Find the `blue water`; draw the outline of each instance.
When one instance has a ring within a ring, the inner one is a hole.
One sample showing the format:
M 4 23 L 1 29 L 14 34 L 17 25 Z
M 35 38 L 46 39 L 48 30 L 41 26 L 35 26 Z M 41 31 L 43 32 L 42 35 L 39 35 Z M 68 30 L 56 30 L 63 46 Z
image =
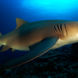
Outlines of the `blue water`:
M 78 21 L 78 0 L 0 0 L 0 31 L 3 35 L 15 29 L 16 27 L 16 19 L 17 17 L 25 20 L 29 22 L 41 20 L 52 20 L 57 19 L 70 20 L 74 20 Z M 11 58 L 20 56 L 26 53 L 27 52 L 24 52 L 16 51 L 12 53 L 10 50 L 7 51 L 3 53 L 0 53 L 0 63 L 2 63 L 7 60 Z

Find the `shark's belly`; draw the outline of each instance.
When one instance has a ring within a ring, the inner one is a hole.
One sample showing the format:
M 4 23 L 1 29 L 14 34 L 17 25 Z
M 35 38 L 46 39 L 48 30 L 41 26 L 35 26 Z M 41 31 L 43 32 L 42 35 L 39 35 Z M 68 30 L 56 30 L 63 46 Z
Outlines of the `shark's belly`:
M 28 47 L 35 44 L 36 43 L 41 42 L 39 41 L 43 40 L 43 36 L 41 35 L 36 34 L 34 35 L 30 35 L 26 36 L 28 35 L 24 36 L 26 35 L 23 36 L 14 38 L 10 44 L 9 45 L 10 47 L 18 50 L 25 50 L 26 48 L 27 47 Z
M 55 45 L 51 47 L 53 48 L 50 49 L 55 49 L 63 46 L 68 44 L 72 44 L 77 42 L 78 35 L 76 35 L 76 37 L 71 36 L 63 39 L 58 39 Z
M 51 49 L 55 49 L 60 47 L 64 45 L 65 43 L 63 40 L 59 39 L 58 39 L 56 43 L 51 47 Z

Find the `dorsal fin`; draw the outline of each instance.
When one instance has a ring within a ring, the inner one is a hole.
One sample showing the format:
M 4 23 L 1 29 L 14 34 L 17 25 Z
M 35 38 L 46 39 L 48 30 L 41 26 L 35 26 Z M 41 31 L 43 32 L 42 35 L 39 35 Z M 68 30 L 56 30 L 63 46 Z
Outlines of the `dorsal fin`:
M 16 26 L 17 24 L 16 29 L 18 28 L 25 23 L 27 23 L 27 22 L 21 19 L 17 18 L 16 19 Z

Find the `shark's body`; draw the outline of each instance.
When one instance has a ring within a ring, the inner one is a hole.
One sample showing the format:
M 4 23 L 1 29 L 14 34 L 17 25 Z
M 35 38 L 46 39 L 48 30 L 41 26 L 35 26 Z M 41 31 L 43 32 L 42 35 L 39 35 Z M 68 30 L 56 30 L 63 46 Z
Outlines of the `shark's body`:
M 36 58 L 36 56 L 39 56 L 44 53 L 51 49 L 55 49 L 60 47 L 64 45 L 73 43 L 78 42 L 78 22 L 66 21 L 54 20 L 56 21 L 51 20 L 53 21 L 49 20 L 51 21 L 42 21 L 30 23 L 25 23 L 24 21 L 20 24 L 18 25 L 17 29 L 5 35 L 0 37 L 0 44 L 8 47 L 9 48 L 13 48 L 11 49 L 26 51 L 26 50 L 30 51 L 28 55 L 26 57 L 26 55 L 22 57 L 20 58 L 22 59 L 18 58 L 21 59 L 17 61 L 21 62 L 20 61 L 20 60 L 22 61 L 23 60 L 27 62 L 28 62 L 34 58 Z M 12 65 L 13 63 L 8 63 L 5 65 L 10 66 L 10 64 Z M 5 49 L 5 47 L 3 51 L 6 50 L 7 48 Z M 31 46 L 32 48 L 32 49 L 30 48 Z

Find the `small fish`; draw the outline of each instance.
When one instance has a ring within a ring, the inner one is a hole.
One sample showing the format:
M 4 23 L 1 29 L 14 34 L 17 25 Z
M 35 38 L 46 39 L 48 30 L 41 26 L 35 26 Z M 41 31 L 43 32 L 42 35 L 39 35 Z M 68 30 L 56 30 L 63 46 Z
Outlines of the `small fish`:
M 3 52 L 11 48 L 13 50 L 11 51 L 17 50 L 24 51 L 28 51 L 28 53 L 23 56 L 19 57 L 18 58 L 7 61 L 3 66 L 3 67 L 10 68 L 18 66 L 29 62 L 42 55 L 45 53 L 47 53 L 49 50 L 58 48 L 65 45 L 74 43 L 78 42 L 78 22 L 73 21 L 59 20 L 46 20 L 34 22 L 27 22 L 21 19 L 17 18 L 16 19 L 16 25 L 17 23 L 16 29 L 11 32 L 10 32 L 5 35 L 0 34 L 0 46 L 4 46 L 0 52 Z

